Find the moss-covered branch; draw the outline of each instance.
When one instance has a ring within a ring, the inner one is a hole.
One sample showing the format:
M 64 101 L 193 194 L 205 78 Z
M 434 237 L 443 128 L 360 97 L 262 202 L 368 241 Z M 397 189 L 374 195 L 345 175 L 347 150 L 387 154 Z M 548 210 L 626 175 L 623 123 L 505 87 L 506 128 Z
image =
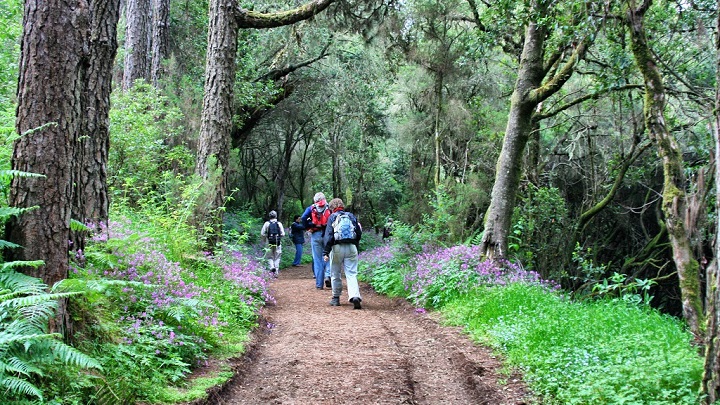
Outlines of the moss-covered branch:
M 317 0 L 305 4 L 294 9 L 290 10 L 271 13 L 262 13 L 237 7 L 236 16 L 238 28 L 253 28 L 257 29 L 268 28 L 272 28 L 289 25 L 312 18 L 338 0 Z
M 533 100 L 534 103 L 540 103 L 557 92 L 570 78 L 574 70 L 576 65 L 583 57 L 587 49 L 589 39 L 585 39 L 577 45 L 569 59 L 563 65 L 553 77 L 540 87 L 534 90 L 529 94 L 529 98 Z

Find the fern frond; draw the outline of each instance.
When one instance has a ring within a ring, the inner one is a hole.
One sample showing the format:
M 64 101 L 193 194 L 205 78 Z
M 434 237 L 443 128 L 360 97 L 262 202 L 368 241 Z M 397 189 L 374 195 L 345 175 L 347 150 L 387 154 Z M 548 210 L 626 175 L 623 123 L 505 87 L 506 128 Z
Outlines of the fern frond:
M 71 218 L 70 223 L 70 227 L 71 231 L 80 232 L 89 232 L 93 230 L 91 229 L 81 222 L 77 220 Z
M 46 176 L 38 173 L 34 173 L 21 171 L 17 170 L 8 169 L 6 170 L 0 170 L 0 181 L 4 182 L 8 182 L 16 177 L 27 178 L 45 178 Z
M 114 269 L 116 267 L 116 263 L 117 257 L 109 253 L 101 252 L 86 252 L 85 257 L 88 263 L 91 263 L 97 266 L 100 266 L 104 268 Z
M 17 394 L 21 394 L 33 396 L 42 400 L 43 398 L 41 391 L 37 387 L 30 383 L 25 380 L 11 376 L 4 375 L 0 375 L 0 386 L 5 388 L 11 393 Z
M 135 401 L 130 400 L 133 398 L 122 398 L 115 393 L 111 386 L 107 382 L 103 380 L 103 384 L 97 390 L 97 392 L 94 398 L 98 405 L 112 405 L 128 403 L 134 403 Z M 128 395 L 127 393 L 124 395 Z
M 17 375 L 21 374 L 27 376 L 34 374 L 41 376 L 43 376 L 43 373 L 41 369 L 16 356 L 13 356 L 8 359 L 7 363 L 0 362 L 0 375 L 5 374 L 10 374 Z
M 0 239 L 0 249 L 11 248 L 16 248 L 20 247 L 20 245 L 4 240 Z
M 42 303 L 49 302 L 53 302 L 57 300 L 67 298 L 73 296 L 82 294 L 82 292 L 62 292 L 60 293 L 56 293 L 24 296 L 11 299 L 4 302 L 0 303 L 0 308 L 4 307 L 19 308 L 34 306 L 38 306 Z
M 7 345 L 17 344 L 20 343 L 27 348 L 34 341 L 39 341 L 45 339 L 54 339 L 58 337 L 58 334 L 45 333 L 25 334 L 16 333 L 21 331 L 15 331 L 15 333 L 10 333 L 0 332 L 0 344 Z
M 0 271 L 0 287 L 14 292 L 18 294 L 44 294 L 47 287 L 41 280 L 9 269 L 9 271 Z
M 11 217 L 20 215 L 28 211 L 37 207 L 30 208 L 8 207 L 0 207 L 0 220 L 4 222 Z
M 69 346 L 58 340 L 54 340 L 52 346 L 54 354 L 64 363 L 74 365 L 83 368 L 93 368 L 98 370 L 102 370 L 101 364 L 95 359 L 70 346 Z
M 4 262 L 0 268 L 0 272 L 5 272 L 8 270 L 20 268 L 25 267 L 30 267 L 37 268 L 44 265 L 44 261 L 40 260 L 33 261 L 20 261 Z

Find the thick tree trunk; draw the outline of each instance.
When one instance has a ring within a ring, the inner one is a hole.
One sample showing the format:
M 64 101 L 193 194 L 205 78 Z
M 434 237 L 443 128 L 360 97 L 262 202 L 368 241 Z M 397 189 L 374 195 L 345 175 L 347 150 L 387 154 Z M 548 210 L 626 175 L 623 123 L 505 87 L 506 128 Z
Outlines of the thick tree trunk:
M 151 80 L 154 87 L 158 88 L 159 82 L 163 74 L 162 62 L 167 58 L 169 34 L 169 16 L 170 0 L 153 0 L 153 8 L 152 41 L 150 75 Z
M 149 50 L 149 34 L 148 29 L 151 12 L 150 0 L 126 0 L 126 19 L 127 21 L 125 39 L 125 49 L 124 70 L 122 86 L 123 90 L 129 89 L 137 79 L 142 78 L 148 80 L 149 78 L 148 70 L 150 65 L 148 60 Z
M 491 202 L 486 214 L 482 246 L 482 250 L 489 259 L 501 259 L 506 258 L 507 252 L 509 229 L 522 167 L 522 155 L 533 125 L 532 118 L 533 110 L 537 103 L 531 95 L 531 91 L 540 87 L 543 76 L 543 51 L 545 30 L 532 22 L 526 29 L 524 49 L 521 58 L 517 81 L 511 99 L 511 105 L 503 144 L 496 168 L 495 180 L 491 194 Z
M 84 114 L 80 133 L 81 137 L 75 150 L 74 163 L 77 167 L 73 172 L 75 176 L 73 183 L 75 190 L 73 194 L 73 210 L 72 217 L 84 223 L 92 223 L 96 225 L 107 222 L 109 213 L 109 200 L 107 186 L 107 168 L 109 144 L 109 118 L 112 69 L 117 50 L 117 26 L 120 13 L 120 0 L 93 0 L 90 4 L 91 19 L 90 46 L 91 59 L 88 69 L 83 104 Z M 84 242 L 81 238 L 73 237 L 74 249 L 83 249 Z
M 209 13 L 210 17 L 209 26 L 203 109 L 197 155 L 196 173 L 204 180 L 214 182 L 216 189 L 214 200 L 202 215 L 213 222 L 215 232 L 213 244 L 217 242 L 221 236 L 221 218 L 216 218 L 217 209 L 223 206 L 227 188 L 225 174 L 229 157 L 235 73 L 236 69 L 235 58 L 237 50 L 238 28 L 235 12 L 237 5 L 235 1 L 211 0 Z
M 706 345 L 704 368 L 701 390 L 706 396 L 704 403 L 709 404 L 714 403 L 720 399 L 720 319 L 717 319 L 720 315 L 720 265 L 718 261 L 720 257 L 720 232 L 716 231 L 716 237 L 714 249 L 714 259 L 708 268 L 707 287 L 708 304 L 706 312 L 707 322 L 705 345 Z M 716 81 L 714 133 L 715 147 L 715 189 L 716 195 L 715 206 L 716 212 L 720 212 L 720 164 L 718 160 L 720 156 L 720 34 L 720 14 L 717 14 L 715 47 L 716 53 Z M 716 230 L 720 230 L 720 216 L 716 216 Z M 720 7 L 720 0 L 718 0 L 717 6 Z
M 644 24 L 644 15 L 652 1 L 646 1 L 641 7 L 629 10 L 628 19 L 632 42 L 631 46 L 634 57 L 644 79 L 645 87 L 645 120 L 650 136 L 656 144 L 663 166 L 664 177 L 663 200 L 663 211 L 673 252 L 673 260 L 677 269 L 680 285 L 683 314 L 691 330 L 696 336 L 700 336 L 700 320 L 702 312 L 699 265 L 693 254 L 684 218 L 686 207 L 685 180 L 682 154 L 676 140 L 667 129 L 664 116 L 665 100 L 665 92 L 661 74 L 655 62 L 647 41 Z
M 73 151 L 81 128 L 82 106 L 81 97 L 84 93 L 85 75 L 88 65 L 87 54 L 90 11 L 86 1 L 25 0 L 18 88 L 17 131 L 24 135 L 14 143 L 11 169 L 43 174 L 46 178 L 15 178 L 11 184 L 10 205 L 18 207 L 39 207 L 11 221 L 6 226 L 7 239 L 22 246 L 20 250 L 11 253 L 12 259 L 27 260 L 44 260 L 45 264 L 37 269 L 27 267 L 24 271 L 29 275 L 40 278 L 49 286 L 68 277 L 68 245 L 72 200 L 72 167 Z M 65 303 L 61 301 L 56 322 L 51 322 L 51 329 L 62 332 L 67 319 Z

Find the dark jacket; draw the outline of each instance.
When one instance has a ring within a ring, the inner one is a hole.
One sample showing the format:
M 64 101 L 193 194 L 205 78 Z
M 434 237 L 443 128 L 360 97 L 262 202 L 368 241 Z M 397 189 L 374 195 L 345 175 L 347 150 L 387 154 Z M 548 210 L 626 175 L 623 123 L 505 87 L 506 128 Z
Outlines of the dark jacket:
M 301 223 L 293 222 L 291 225 L 291 237 L 293 244 L 304 244 L 305 240 L 304 232 L 306 227 Z
M 337 216 L 346 211 L 340 210 L 331 214 L 328 219 L 327 226 L 325 231 L 323 240 L 324 244 L 324 254 L 328 256 L 332 248 L 332 246 L 336 244 L 334 237 L 334 231 L 332 227 L 332 224 Z M 341 242 L 344 243 L 352 243 L 359 247 L 359 242 L 361 238 L 362 234 L 362 229 L 358 222 L 356 218 L 352 213 L 348 213 L 350 219 L 355 227 L 356 238 L 351 242 Z

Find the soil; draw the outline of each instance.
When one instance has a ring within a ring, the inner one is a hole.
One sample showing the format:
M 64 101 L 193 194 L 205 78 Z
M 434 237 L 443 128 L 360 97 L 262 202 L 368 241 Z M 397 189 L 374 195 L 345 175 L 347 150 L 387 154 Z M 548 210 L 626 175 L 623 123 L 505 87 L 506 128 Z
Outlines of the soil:
M 344 289 L 340 307 L 329 306 L 330 289 L 316 290 L 310 264 L 282 270 L 278 279 L 271 283 L 277 303 L 264 309 L 262 315 L 263 323 L 253 338 L 246 355 L 236 363 L 236 377 L 218 392 L 212 394 L 208 403 L 225 405 L 258 404 L 524 404 L 535 402 L 518 374 L 509 372 L 490 350 L 473 344 L 459 329 L 441 325 L 432 313 L 418 312 L 404 300 L 390 298 L 377 294 L 368 286 L 361 283 L 362 310 L 354 310 Z

